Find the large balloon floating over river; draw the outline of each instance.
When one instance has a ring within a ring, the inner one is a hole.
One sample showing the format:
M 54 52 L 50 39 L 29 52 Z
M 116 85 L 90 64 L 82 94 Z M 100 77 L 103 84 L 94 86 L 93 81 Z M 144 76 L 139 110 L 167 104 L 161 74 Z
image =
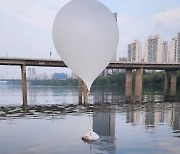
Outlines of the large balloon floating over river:
M 119 40 L 119 32 L 117 23 L 113 14 L 105 5 L 96 0 L 72 0 L 60 9 L 58 13 L 55 18 L 53 26 L 53 39 L 55 47 L 58 53 L 61 58 L 70 69 L 78 76 L 82 79 L 87 86 L 89 91 L 93 82 L 96 78 L 107 66 L 115 55 L 117 48 Z

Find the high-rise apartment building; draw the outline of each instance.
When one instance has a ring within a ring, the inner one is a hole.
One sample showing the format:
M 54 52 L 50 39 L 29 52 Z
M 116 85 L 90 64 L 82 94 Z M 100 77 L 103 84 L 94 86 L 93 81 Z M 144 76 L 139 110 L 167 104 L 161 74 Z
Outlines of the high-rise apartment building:
M 168 42 L 166 41 L 164 41 L 162 45 L 162 61 L 163 63 L 167 63 L 168 61 Z
M 169 47 L 169 62 L 172 63 L 176 63 L 180 62 L 180 33 L 178 33 L 178 35 L 173 38 L 170 42 Z
M 158 35 L 153 36 L 155 37 L 151 36 L 149 36 L 149 37 L 145 42 L 144 60 L 145 62 L 152 63 L 162 63 L 162 52 L 163 42 L 162 38 Z
M 135 40 L 134 43 L 128 44 L 128 61 L 131 62 L 141 62 L 142 60 L 142 44 L 139 40 Z

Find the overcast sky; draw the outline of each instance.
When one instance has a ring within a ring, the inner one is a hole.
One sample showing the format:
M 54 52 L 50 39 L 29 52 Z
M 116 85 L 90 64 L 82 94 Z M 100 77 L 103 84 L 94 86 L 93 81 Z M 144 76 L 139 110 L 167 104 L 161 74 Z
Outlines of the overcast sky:
M 46 59 L 50 58 L 49 54 L 50 50 L 53 52 L 52 59 L 59 59 L 54 47 L 52 39 L 52 27 L 54 19 L 57 13 L 63 5 L 71 0 L 0 0 L 0 57 L 6 57 L 6 45 L 7 47 L 7 53 L 8 57 L 42 58 Z M 123 57 L 127 56 L 127 44 L 132 42 L 136 39 L 139 39 L 144 44 L 145 39 L 150 35 L 159 34 L 165 41 L 169 41 L 180 32 L 180 0 L 99 0 L 109 8 L 113 12 L 117 12 L 118 16 L 118 22 L 120 34 L 120 38 L 119 45 L 117 52 L 117 59 L 119 56 Z M 3 75 L 6 76 L 11 77 L 13 72 L 14 77 L 20 76 L 20 72 L 19 67 L 11 69 L 8 67 L 0 66 L 0 79 Z M 46 69 L 37 69 L 40 73 L 46 71 L 49 73 L 55 72 L 67 72 L 67 69 L 58 69 L 56 68 Z

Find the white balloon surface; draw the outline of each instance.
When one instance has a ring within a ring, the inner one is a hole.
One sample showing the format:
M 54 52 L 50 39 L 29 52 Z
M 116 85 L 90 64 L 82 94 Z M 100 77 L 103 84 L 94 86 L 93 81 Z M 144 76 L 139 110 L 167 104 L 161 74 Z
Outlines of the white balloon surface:
M 82 79 L 87 86 L 89 91 L 93 82 L 96 78 L 107 66 L 115 55 L 117 48 L 119 40 L 119 32 L 116 20 L 111 11 L 105 6 L 97 0 L 72 0 L 63 7 L 58 13 L 54 21 L 53 30 L 53 39 L 55 47 L 59 55 L 68 67 L 77 75 Z

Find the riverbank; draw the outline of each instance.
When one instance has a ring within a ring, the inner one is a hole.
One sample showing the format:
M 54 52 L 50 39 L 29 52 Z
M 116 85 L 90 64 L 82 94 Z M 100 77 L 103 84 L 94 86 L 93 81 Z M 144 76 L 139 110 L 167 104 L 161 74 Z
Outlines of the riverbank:
M 110 74 L 105 77 L 102 77 L 100 76 L 94 81 L 93 86 L 124 86 L 126 81 L 126 73 L 124 72 L 120 72 L 118 73 Z M 76 79 L 57 80 L 54 79 L 42 80 L 35 79 L 33 80 L 28 80 L 28 85 L 37 86 L 78 86 L 78 80 Z M 152 71 L 153 72 L 147 71 L 149 72 L 144 72 L 143 79 L 143 86 L 145 86 L 150 85 L 148 86 L 164 85 L 165 75 L 165 73 L 161 71 L 162 72 Z M 5 85 L 21 85 L 21 80 L 19 79 L 9 79 L 7 80 L 3 79 L 3 81 L 6 81 Z M 180 72 L 178 72 L 177 75 L 177 85 L 180 85 Z M 135 82 L 135 72 L 133 72 L 133 86 Z M 169 77 L 168 76 L 170 82 L 170 75 Z

